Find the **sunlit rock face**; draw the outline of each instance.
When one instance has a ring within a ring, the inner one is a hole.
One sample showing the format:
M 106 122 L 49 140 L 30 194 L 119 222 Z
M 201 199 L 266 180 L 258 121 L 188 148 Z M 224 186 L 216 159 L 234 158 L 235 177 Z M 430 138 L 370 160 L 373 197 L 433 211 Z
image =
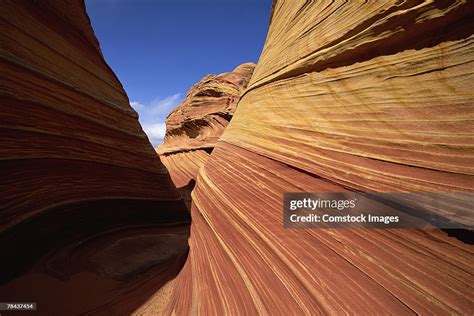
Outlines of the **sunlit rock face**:
M 473 1 L 284 1 L 274 1 L 269 31 L 263 51 L 248 88 L 241 98 L 235 114 L 206 163 L 200 170 L 193 196 L 190 256 L 176 283 L 167 312 L 233 315 L 273 314 L 284 315 L 307 314 L 472 314 L 474 310 L 472 287 L 474 280 L 474 247 L 439 230 L 377 229 L 284 229 L 282 221 L 282 196 L 284 192 L 310 191 L 387 191 L 473 192 L 473 146 L 474 18 Z
M 37 301 L 39 315 L 97 314 L 110 315 L 130 314 L 275 315 L 321 314 L 473 314 L 474 248 L 440 230 L 373 229 L 283 229 L 282 200 L 283 192 L 311 191 L 472 191 L 472 150 L 474 30 L 473 1 L 390 1 L 346 2 L 274 1 L 268 38 L 251 81 L 228 90 L 209 88 L 193 96 L 196 106 L 178 108 L 169 118 L 170 132 L 158 153 L 196 153 L 168 163 L 171 170 L 187 170 L 175 178 L 186 186 L 200 169 L 193 198 L 189 257 L 180 271 L 187 254 L 188 218 L 183 202 L 139 125 L 120 83 L 105 63 L 81 2 L 41 1 L 2 1 L 2 46 L 1 113 L 0 248 L 2 252 L 0 295 L 2 301 Z M 230 113 L 238 100 L 223 96 L 227 93 L 241 97 L 235 116 L 217 143 Z M 216 105 L 213 110 L 203 110 L 203 103 Z M 249 65 L 240 69 L 250 78 Z
M 188 251 L 189 216 L 181 198 L 139 124 L 135 113 L 119 81 L 105 62 L 81 1 L 2 1 L 1 63 L 2 67 L 0 115 L 0 243 L 2 267 L 0 274 L 0 298 L 6 302 L 38 302 L 38 313 L 48 315 L 63 315 L 100 311 L 110 315 L 115 310 L 128 315 L 179 271 Z
M 184 101 L 169 114 L 166 120 L 166 133 L 163 143 L 156 150 L 168 170 L 175 185 L 185 195 L 192 190 L 199 169 L 207 160 L 217 141 L 232 118 L 241 95 L 245 90 L 249 82 L 255 67 L 254 63 L 243 63 L 230 72 L 217 75 L 208 75 L 203 78 L 188 91 Z

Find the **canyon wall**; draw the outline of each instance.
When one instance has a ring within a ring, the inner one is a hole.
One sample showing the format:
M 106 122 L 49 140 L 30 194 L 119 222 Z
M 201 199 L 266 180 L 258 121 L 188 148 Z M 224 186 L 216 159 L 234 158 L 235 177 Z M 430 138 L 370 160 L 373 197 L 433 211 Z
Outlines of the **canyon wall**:
M 248 88 L 241 99 L 234 117 L 199 173 L 193 196 L 190 255 L 177 280 L 167 312 L 180 315 L 188 313 L 234 315 L 273 314 L 284 315 L 307 314 L 474 314 L 473 288 L 474 280 L 474 247 L 455 238 L 440 230 L 390 229 L 284 229 L 282 215 L 282 196 L 284 192 L 390 191 L 473 192 L 474 156 L 473 147 L 474 17 L 473 2 L 454 1 L 292 1 L 276 0 L 273 5 L 270 27 L 264 48 Z M 472 219 L 472 209 L 459 221 Z M 449 209 L 440 209 L 441 214 L 448 214 Z
M 394 1 L 344 2 L 274 1 L 266 44 L 247 89 L 239 76 L 250 78 L 251 65 L 236 68 L 228 86 L 211 76 L 192 89 L 182 106 L 168 117 L 169 133 L 159 151 L 178 186 L 189 184 L 200 169 L 192 196 L 192 225 L 188 253 L 189 217 L 180 195 L 140 127 L 123 88 L 103 58 L 81 1 L 2 1 L 2 9 L 0 105 L 1 151 L 0 196 L 0 246 L 2 250 L 1 301 L 37 301 L 37 314 L 153 314 L 162 313 L 215 315 L 293 314 L 473 314 L 474 248 L 440 230 L 376 229 L 283 229 L 282 196 L 284 192 L 394 191 L 473 192 L 473 143 L 474 21 L 472 1 Z M 234 119 L 226 125 L 241 93 Z M 473 213 L 452 219 L 464 223 Z M 178 164 L 166 159 L 180 154 Z
M 187 255 L 190 218 L 179 193 L 175 188 L 166 169 L 161 163 L 138 122 L 136 113 L 129 105 L 129 101 L 119 81 L 105 62 L 81 1 L 49 1 L 2 1 L 1 8 L 2 29 L 0 102 L 0 246 L 2 257 L 0 296 L 3 302 L 37 302 L 38 314 L 76 314 L 85 312 L 130 313 L 178 272 Z
M 194 186 L 199 169 L 206 162 L 216 143 L 231 119 L 234 113 L 241 94 L 245 91 L 255 67 L 254 63 L 243 63 L 230 72 L 214 75 L 208 75 L 204 77 L 189 90 L 183 102 L 172 111 L 166 118 L 166 132 L 163 143 L 156 150 L 171 176 L 173 182 L 184 198 L 188 207 L 190 208 L 191 200 L 190 194 Z

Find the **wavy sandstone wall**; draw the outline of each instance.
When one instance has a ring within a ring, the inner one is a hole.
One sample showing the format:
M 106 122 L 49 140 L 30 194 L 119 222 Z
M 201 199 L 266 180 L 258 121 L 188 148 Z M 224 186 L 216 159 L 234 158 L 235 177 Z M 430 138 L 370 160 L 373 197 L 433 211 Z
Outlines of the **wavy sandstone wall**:
M 164 164 L 167 168 L 176 187 L 188 191 L 192 190 L 199 169 L 207 160 L 217 141 L 232 118 L 241 95 L 247 87 L 255 67 L 254 63 L 245 63 L 236 67 L 233 71 L 217 75 L 208 75 L 204 77 L 188 91 L 184 101 L 169 114 L 166 120 L 167 131 L 163 143 L 156 150 Z
M 182 201 L 139 125 L 120 83 L 105 63 L 81 2 L 45 1 L 2 1 L 2 8 L 0 106 L 0 171 L 0 247 L 2 254 L 0 297 L 5 301 L 37 301 L 39 314 L 153 314 L 162 313 L 217 315 L 362 313 L 366 314 L 401 313 L 442 314 L 473 314 L 474 248 L 438 230 L 370 229 L 282 229 L 282 192 L 361 190 L 390 191 L 472 191 L 473 130 L 473 3 L 457 1 L 393 1 L 345 2 L 275 1 L 267 40 L 256 70 L 232 120 L 199 174 L 193 196 L 190 252 L 185 265 L 175 280 L 187 252 L 188 218 Z M 218 115 L 213 115 L 211 127 L 199 131 L 200 142 L 214 145 L 223 128 Z M 184 133 L 172 134 L 177 148 L 195 148 L 196 143 Z
M 248 88 L 240 101 L 235 115 L 199 174 L 193 194 L 192 223 L 189 258 L 176 283 L 167 312 L 230 315 L 276 314 L 280 315 L 344 313 L 365 314 L 472 314 L 474 310 L 473 287 L 474 281 L 474 248 L 438 230 L 372 229 L 284 229 L 282 221 L 282 196 L 283 192 L 360 190 L 387 191 L 473 191 L 474 157 L 473 146 L 474 18 L 473 1 L 290 1 L 278 0 L 273 3 L 271 23 L 264 49 Z
M 188 251 L 189 216 L 183 202 L 143 131 L 120 83 L 103 58 L 82 1 L 1 1 L 2 31 L 0 35 L 2 76 L 0 86 L 0 246 L 1 250 L 0 296 L 4 302 L 38 302 L 39 314 L 77 314 L 83 312 L 130 313 L 178 271 Z

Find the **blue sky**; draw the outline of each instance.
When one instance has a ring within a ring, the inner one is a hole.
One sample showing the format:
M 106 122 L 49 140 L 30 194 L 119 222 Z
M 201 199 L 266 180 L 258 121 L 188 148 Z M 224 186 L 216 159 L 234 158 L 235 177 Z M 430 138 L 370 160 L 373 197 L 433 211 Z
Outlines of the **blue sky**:
M 108 0 L 86 0 L 86 7 L 95 32 L 106 60 L 120 79 L 128 95 L 132 105 L 140 115 L 140 122 L 155 147 L 161 142 L 165 129 L 164 121 L 167 114 L 180 103 L 190 87 L 208 73 L 216 74 L 229 71 L 246 61 L 257 62 L 265 41 L 271 9 L 271 0 Z

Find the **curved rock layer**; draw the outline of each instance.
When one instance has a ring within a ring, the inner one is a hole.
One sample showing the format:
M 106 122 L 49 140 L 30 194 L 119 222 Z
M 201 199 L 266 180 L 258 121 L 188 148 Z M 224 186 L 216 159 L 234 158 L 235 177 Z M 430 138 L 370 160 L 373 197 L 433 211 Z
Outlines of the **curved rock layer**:
M 391 191 L 473 192 L 474 156 L 473 146 L 474 18 L 473 2 L 455 1 L 335 1 L 279 1 L 274 1 L 270 27 L 265 46 L 249 86 L 240 101 L 235 115 L 199 174 L 193 194 L 191 246 L 189 259 L 177 280 L 167 312 L 179 314 L 276 314 L 280 315 L 309 314 L 474 314 L 474 248 L 440 230 L 386 229 L 283 229 L 282 198 L 284 192 Z M 472 218 L 472 210 L 464 219 Z
M 126 314 L 133 311 L 178 271 L 188 252 L 189 215 L 179 194 L 144 133 L 119 81 L 105 62 L 81 1 L 51 1 L 2 1 L 1 8 L 2 31 L 0 35 L 2 76 L 0 86 L 1 101 L 0 107 L 0 245 L 2 260 L 0 296 L 3 301 L 23 302 L 28 301 L 37 302 L 39 314 L 76 314 L 82 312 L 116 309 Z
M 167 131 L 163 143 L 156 150 L 162 161 L 169 171 L 173 182 L 190 204 L 190 193 L 193 188 L 199 169 L 207 160 L 218 139 L 232 118 L 241 95 L 247 87 L 255 67 L 254 63 L 245 63 L 236 67 L 233 71 L 217 75 L 208 75 L 203 78 L 189 90 L 184 101 L 169 114 L 166 120 Z
M 189 150 L 193 150 L 199 148 L 213 148 L 215 144 L 235 112 L 236 107 L 241 95 L 247 87 L 256 65 L 252 63 L 244 63 L 235 68 L 233 71 L 216 75 L 208 75 L 204 77 L 189 90 L 184 101 L 173 110 L 166 118 L 166 124 L 167 130 L 162 144 L 156 149 L 159 154 L 164 154 Z

